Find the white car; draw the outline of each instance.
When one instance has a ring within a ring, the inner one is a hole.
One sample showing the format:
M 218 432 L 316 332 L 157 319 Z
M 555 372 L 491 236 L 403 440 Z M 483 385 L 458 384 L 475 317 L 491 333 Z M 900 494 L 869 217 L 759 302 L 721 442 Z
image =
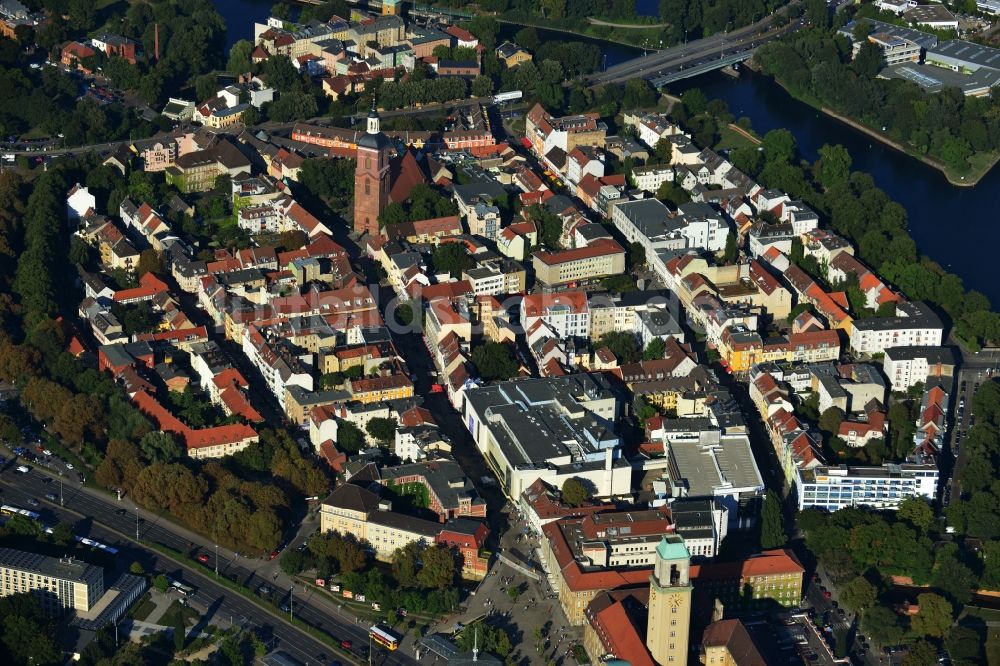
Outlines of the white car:
M 51 456 L 52 454 L 51 450 L 47 449 L 43 449 L 42 453 L 47 456 Z
M 66 464 L 66 468 L 70 470 L 74 470 L 74 466 L 70 463 L 67 462 Z

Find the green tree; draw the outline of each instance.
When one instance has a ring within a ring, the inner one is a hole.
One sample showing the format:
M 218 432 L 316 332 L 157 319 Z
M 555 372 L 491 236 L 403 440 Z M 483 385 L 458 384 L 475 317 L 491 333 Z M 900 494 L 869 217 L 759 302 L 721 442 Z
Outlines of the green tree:
M 162 574 L 158 574 L 158 575 L 154 577 L 152 582 L 154 588 L 158 591 L 162 593 L 166 592 L 170 585 L 169 581 L 166 576 Z
M 841 424 L 844 419 L 844 412 L 840 408 L 834 407 L 830 407 L 820 415 L 818 423 L 819 428 L 824 431 L 831 434 L 836 434 L 839 430 Z
M 900 504 L 896 515 L 898 519 L 907 522 L 925 534 L 934 522 L 934 514 L 933 510 L 930 506 L 923 498 L 914 496 L 903 500 Z
M 735 263 L 738 257 L 739 248 L 738 247 L 736 234 L 731 230 L 727 235 L 725 247 L 723 253 L 723 261 L 727 266 Z
M 287 549 L 282 555 L 279 561 L 279 565 L 283 572 L 290 576 L 294 576 L 298 574 L 304 569 L 305 563 L 305 557 L 303 553 L 296 549 Z
M 651 156 L 649 162 L 653 164 L 663 164 L 667 165 L 671 164 L 673 156 L 673 144 L 668 138 L 660 138 L 655 145 Z
M 934 666 L 939 663 L 938 658 L 938 652 L 936 646 L 925 640 L 921 640 L 912 644 L 906 654 L 902 659 L 901 666 Z
M 143 436 L 139 443 L 139 448 L 146 460 L 150 462 L 170 462 L 180 459 L 184 454 L 184 449 L 172 434 L 164 432 L 150 432 Z
M 940 595 L 933 593 L 923 593 L 917 596 L 917 602 L 919 606 L 919 612 L 911 618 L 911 630 L 918 636 L 928 636 L 936 638 L 941 638 L 947 635 L 952 625 L 954 609 L 949 601 Z
M 435 248 L 431 260 L 433 268 L 436 273 L 448 273 L 455 278 L 460 278 L 463 271 L 472 267 L 474 263 L 463 243 L 442 243 Z
M 902 639 L 904 633 L 899 616 L 891 610 L 883 606 L 873 606 L 862 616 L 861 625 L 865 632 L 876 645 L 885 646 L 897 645 Z
M 628 247 L 629 254 L 628 257 L 630 266 L 634 268 L 645 265 L 646 261 L 645 249 L 639 242 L 631 242 Z
M 664 181 L 657 190 L 656 194 L 656 198 L 667 203 L 672 204 L 674 208 L 689 202 L 691 199 L 690 195 L 682 187 L 671 181 Z
M 765 134 L 762 140 L 762 146 L 764 155 L 767 162 L 783 161 L 790 164 L 797 154 L 796 142 L 793 134 L 789 131 L 785 129 L 777 129 L 769 131 Z
M 637 340 L 635 335 L 629 332 L 618 331 L 614 331 L 604 334 L 597 342 L 595 348 L 606 346 L 613 352 L 620 363 L 631 363 L 637 361 L 641 356 L 641 351 L 638 346 Z
M 392 559 L 392 570 L 393 576 L 401 587 L 414 587 L 417 583 L 418 560 L 420 553 L 419 543 L 412 542 L 404 546 L 396 549 L 393 554 Z
M 766 494 L 763 504 L 761 519 L 761 531 L 760 540 L 762 549 L 773 549 L 783 547 L 787 542 L 787 537 L 783 522 L 781 501 L 776 491 L 770 491 Z
M 337 428 L 337 444 L 339 449 L 348 453 L 356 453 L 366 447 L 364 432 L 354 424 L 348 421 L 338 421 Z
M 394 418 L 377 417 L 369 420 L 366 426 L 367 433 L 374 439 L 380 442 L 387 443 L 393 440 L 397 424 Z
M 817 172 L 820 181 L 825 187 L 829 188 L 841 183 L 845 183 L 850 176 L 851 158 L 847 150 L 841 145 L 831 145 L 825 144 L 818 150 L 820 158 L 818 163 Z
M 983 638 L 978 631 L 969 627 L 957 625 L 951 628 L 944 640 L 944 646 L 953 661 L 962 664 L 978 664 L 983 663 Z
M 481 378 L 488 381 L 493 380 L 507 380 L 517 376 L 520 368 L 518 363 L 510 346 L 502 343 L 487 341 L 473 349 L 471 358 Z
M 530 26 L 521 29 L 516 32 L 514 36 L 514 43 L 532 52 L 536 51 L 540 45 L 540 40 L 536 29 Z
M 658 360 L 664 358 L 666 345 L 663 339 L 657 338 L 653 338 L 643 352 L 643 360 Z
M 291 6 L 283 2 L 278 2 L 273 5 L 269 14 L 273 17 L 287 21 L 291 20 Z
M 689 116 L 697 116 L 706 112 L 708 101 L 703 91 L 698 88 L 693 88 L 681 94 L 681 101 L 685 110 Z
M 971 569 L 959 561 L 954 544 L 950 544 L 952 548 L 945 547 L 938 550 L 932 580 L 935 587 L 948 594 L 948 596 L 958 604 L 963 605 L 971 601 L 973 590 L 976 586 L 976 578 Z
M 235 42 L 230 49 L 227 65 L 227 70 L 233 74 L 239 74 L 251 71 L 252 65 L 251 56 L 253 49 L 253 44 L 248 40 L 243 39 Z
M 844 604 L 849 608 L 857 613 L 861 613 L 874 606 L 877 600 L 877 589 L 867 579 L 862 576 L 858 576 L 842 589 L 841 596 Z
M 575 477 L 571 477 L 564 482 L 561 491 L 561 499 L 567 504 L 578 507 L 588 503 L 591 496 L 591 492 L 587 485 L 581 480 Z
M 422 565 L 417 575 L 418 582 L 425 588 L 442 589 L 453 586 L 456 574 L 455 561 L 455 556 L 449 548 L 441 543 L 427 548 L 421 554 Z
M 198 100 L 209 100 L 215 97 L 218 89 L 217 76 L 213 73 L 209 73 L 197 77 L 194 82 L 195 84 L 195 93 Z
M 474 97 L 485 97 L 493 94 L 493 82 L 490 77 L 483 75 L 479 75 L 473 80 L 471 90 Z
M 561 246 L 560 241 L 563 227 L 561 219 L 543 206 L 536 204 L 525 210 L 525 216 L 536 224 L 538 231 L 538 244 L 552 250 L 560 249 Z

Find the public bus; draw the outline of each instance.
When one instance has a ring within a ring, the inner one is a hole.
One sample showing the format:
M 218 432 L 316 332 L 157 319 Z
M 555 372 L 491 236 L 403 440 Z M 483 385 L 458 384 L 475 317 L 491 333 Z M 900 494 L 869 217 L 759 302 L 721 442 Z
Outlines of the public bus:
M 370 636 L 371 640 L 391 651 L 398 650 L 400 640 L 398 636 L 388 628 L 383 626 L 376 625 L 371 627 L 370 632 Z
M 74 535 L 74 539 L 78 542 L 90 547 L 115 556 L 119 551 L 113 547 L 86 537 L 82 537 Z
M 180 594 L 185 597 L 194 595 L 196 591 L 193 587 L 186 585 L 179 581 L 174 580 L 176 581 L 172 581 L 171 586 Z
M 39 513 L 28 510 L 11 505 L 3 504 L 0 508 L 0 513 L 10 516 L 17 515 L 21 515 L 36 521 L 41 517 Z

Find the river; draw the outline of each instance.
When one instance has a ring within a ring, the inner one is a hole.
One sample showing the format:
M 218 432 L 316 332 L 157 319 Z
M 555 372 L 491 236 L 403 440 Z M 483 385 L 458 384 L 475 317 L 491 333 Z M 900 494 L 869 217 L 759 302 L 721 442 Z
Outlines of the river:
M 1000 305 L 1000 282 L 990 276 L 992 262 L 997 260 L 993 252 L 1000 244 L 1000 225 L 996 225 L 995 196 L 1000 189 L 1000 169 L 994 169 L 973 188 L 951 186 L 939 171 L 892 149 L 790 97 L 782 88 L 766 77 L 744 70 L 738 81 L 719 72 L 680 82 L 669 88 L 675 94 L 693 87 L 701 88 L 709 99 L 718 98 L 726 101 L 734 116 L 749 116 L 755 129 L 761 134 L 773 129 L 786 128 L 794 134 L 801 154 L 810 161 L 816 159 L 818 149 L 824 144 L 841 144 L 847 148 L 853 159 L 853 169 L 870 173 L 879 187 L 906 208 L 909 218 L 909 230 L 919 250 L 962 278 L 967 287 L 983 291 L 994 305 Z
M 772 129 L 787 128 L 795 135 L 801 153 L 806 159 L 814 160 L 820 147 L 827 142 L 843 144 L 852 154 L 854 169 L 870 173 L 879 187 L 908 210 L 911 234 L 922 252 L 962 278 L 967 287 L 983 291 L 995 305 L 1000 305 L 1000 282 L 990 276 L 994 250 L 1000 246 L 1000 225 L 996 224 L 994 193 L 1000 192 L 1000 169 L 995 169 L 974 188 L 952 187 L 939 171 L 887 147 L 791 98 L 782 88 L 766 77 L 743 70 L 743 75 L 736 80 L 717 72 L 674 84 L 669 91 L 676 94 L 693 87 L 700 87 L 710 99 L 719 98 L 725 100 L 734 116 L 749 116 L 755 129 L 762 134 Z M 214 0 L 229 27 L 228 42 L 252 38 L 254 21 L 265 21 L 273 0 Z M 539 29 L 541 39 L 575 39 L 601 45 L 607 67 L 636 56 L 640 51 L 630 47 Z M 655 0 L 638 0 L 639 10 L 652 12 Z M 519 27 L 504 23 L 501 38 L 509 38 Z

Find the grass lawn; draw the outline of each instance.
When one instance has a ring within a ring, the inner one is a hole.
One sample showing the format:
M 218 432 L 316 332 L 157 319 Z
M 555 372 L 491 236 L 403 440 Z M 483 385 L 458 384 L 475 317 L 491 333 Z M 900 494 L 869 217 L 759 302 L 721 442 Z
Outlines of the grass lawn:
M 199 613 L 188 606 L 181 605 L 179 601 L 175 600 L 168 608 L 159 621 L 159 624 L 165 626 L 174 626 L 180 618 L 186 626 L 189 620 L 196 620 L 200 617 Z
M 966 169 L 953 169 L 946 167 L 945 173 L 953 183 L 965 184 L 967 180 L 970 184 L 978 181 L 995 166 L 1000 156 L 1000 152 L 978 152 L 969 157 L 969 167 Z
M 150 598 L 149 592 L 148 594 L 147 592 L 129 614 L 131 618 L 141 621 L 146 619 L 155 608 L 156 606 Z
M 756 147 L 756 145 L 746 137 L 727 126 L 721 126 L 719 130 L 720 138 L 714 148 L 717 151 L 725 149 L 731 150 L 744 147 Z
M 963 610 L 963 615 L 966 617 L 973 617 L 981 619 L 985 622 L 996 622 L 1000 621 L 1000 610 L 973 606 L 965 606 Z

